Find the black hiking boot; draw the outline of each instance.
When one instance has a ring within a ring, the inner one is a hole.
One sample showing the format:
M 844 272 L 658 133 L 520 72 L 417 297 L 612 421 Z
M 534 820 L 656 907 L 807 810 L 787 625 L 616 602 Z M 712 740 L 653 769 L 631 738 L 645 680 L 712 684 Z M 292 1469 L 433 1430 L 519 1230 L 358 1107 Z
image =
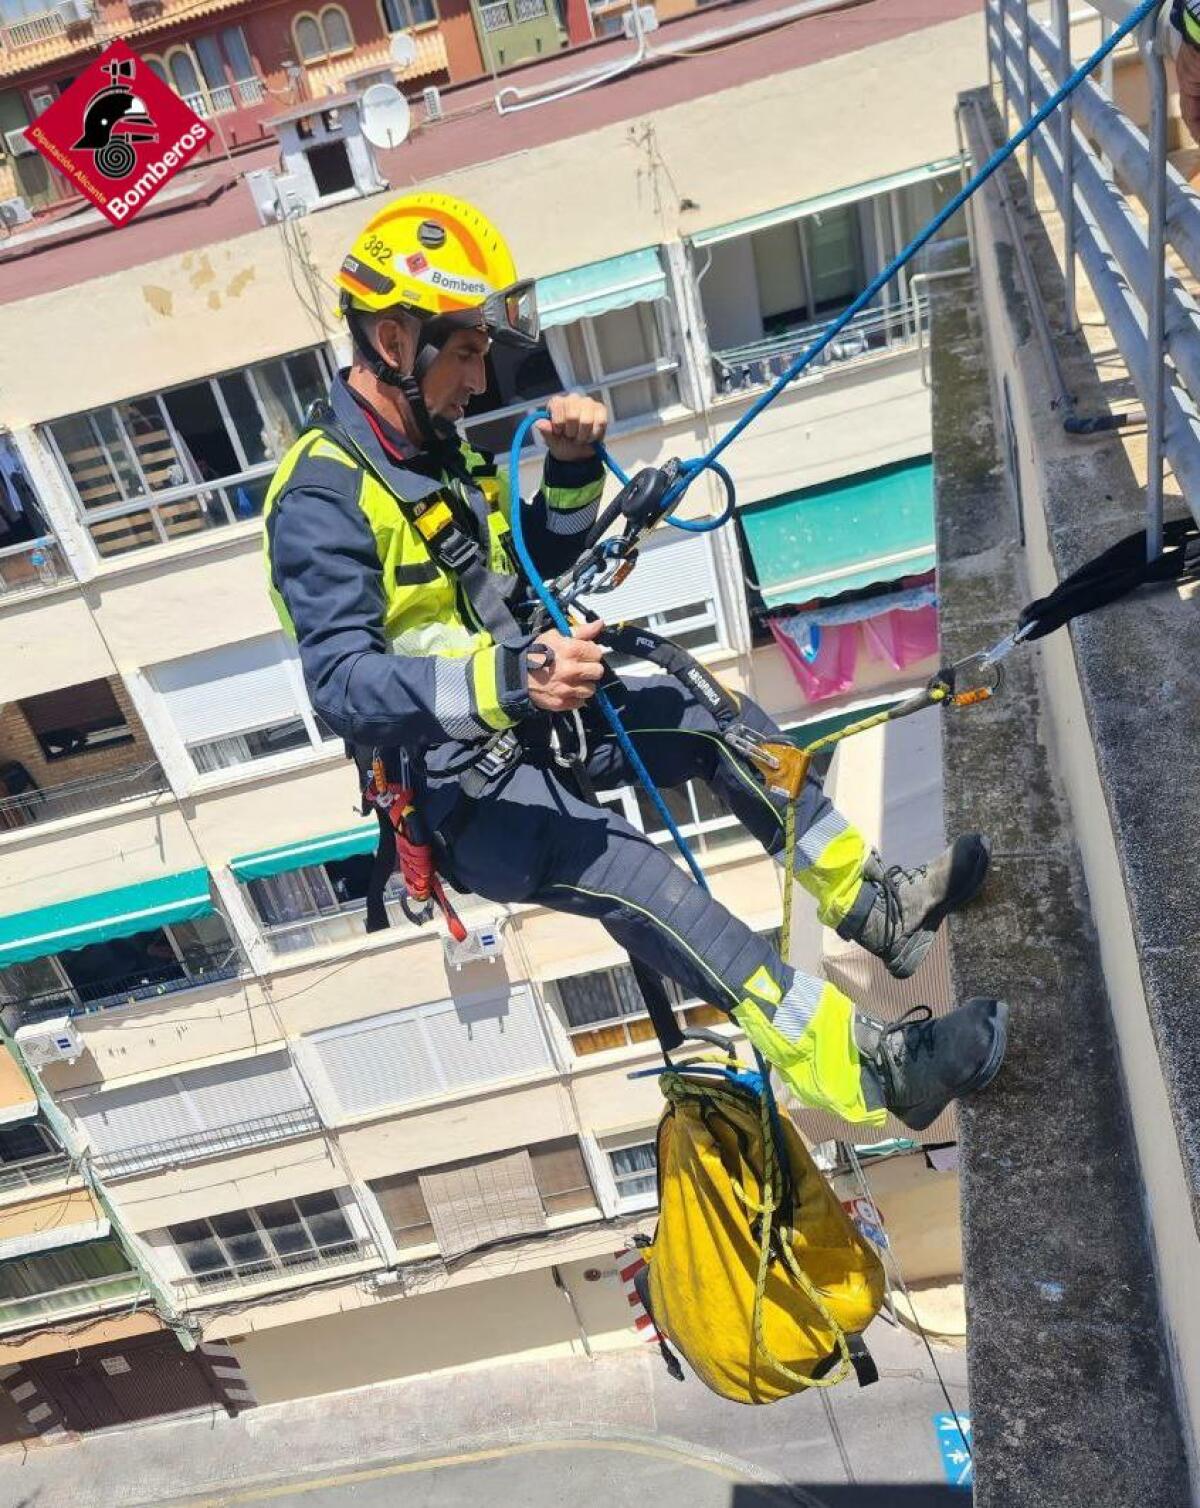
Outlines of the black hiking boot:
M 945 916 L 973 898 L 984 882 L 990 861 L 991 841 L 979 833 L 961 836 L 936 859 L 912 871 L 896 865 L 885 870 L 879 855 L 872 852 L 863 867 L 863 885 L 849 913 L 836 929 L 839 936 L 854 941 L 881 959 L 895 978 L 911 977 L 924 959 Z
M 855 1038 L 863 1064 L 869 1109 L 882 1105 L 912 1130 L 923 1130 L 935 1120 L 951 1101 L 985 1088 L 998 1071 L 1006 1050 L 1007 1002 L 975 996 L 944 1017 L 934 1017 L 928 1006 L 916 1006 L 893 1024 L 882 1023 L 859 1013 L 855 1017 Z

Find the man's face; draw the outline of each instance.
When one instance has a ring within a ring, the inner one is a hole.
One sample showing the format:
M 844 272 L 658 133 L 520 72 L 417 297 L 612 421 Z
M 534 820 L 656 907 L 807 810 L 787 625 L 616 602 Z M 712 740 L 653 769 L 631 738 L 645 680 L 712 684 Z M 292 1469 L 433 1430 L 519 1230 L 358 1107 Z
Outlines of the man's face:
M 429 414 L 453 423 L 461 419 L 471 398 L 485 391 L 487 386 L 485 360 L 490 344 L 488 335 L 482 330 L 464 329 L 452 333 L 422 380 L 422 391 Z

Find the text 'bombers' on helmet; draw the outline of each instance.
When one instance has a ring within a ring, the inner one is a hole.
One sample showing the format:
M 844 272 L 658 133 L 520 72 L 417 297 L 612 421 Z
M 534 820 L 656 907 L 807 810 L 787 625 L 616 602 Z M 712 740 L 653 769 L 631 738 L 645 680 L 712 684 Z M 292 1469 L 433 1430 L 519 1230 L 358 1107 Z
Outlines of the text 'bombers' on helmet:
M 517 273 L 509 247 L 494 225 L 473 206 L 448 195 L 424 192 L 398 197 L 374 215 L 355 239 L 335 280 L 354 308 L 371 313 L 403 304 L 432 317 L 478 307 L 491 295 L 515 283 Z

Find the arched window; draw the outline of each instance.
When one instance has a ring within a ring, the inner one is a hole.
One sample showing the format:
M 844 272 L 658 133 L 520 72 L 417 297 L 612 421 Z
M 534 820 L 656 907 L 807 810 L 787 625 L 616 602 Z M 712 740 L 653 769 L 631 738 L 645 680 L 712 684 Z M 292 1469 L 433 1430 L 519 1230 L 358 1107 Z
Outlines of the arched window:
M 198 113 L 207 113 L 207 105 L 204 99 L 204 92 L 196 66 L 189 52 L 180 47 L 167 55 L 166 62 L 172 85 Z
M 340 6 L 329 5 L 321 13 L 320 18 L 326 49 L 330 55 L 352 50 L 354 45 L 354 39 L 346 12 Z
M 324 39 L 317 19 L 309 14 L 301 14 L 294 19 L 293 29 L 296 46 L 301 60 L 307 63 L 321 60 L 325 55 L 326 49 Z
M 171 82 L 163 63 L 159 58 L 151 56 L 144 56 L 143 61 L 160 80 L 170 86 Z

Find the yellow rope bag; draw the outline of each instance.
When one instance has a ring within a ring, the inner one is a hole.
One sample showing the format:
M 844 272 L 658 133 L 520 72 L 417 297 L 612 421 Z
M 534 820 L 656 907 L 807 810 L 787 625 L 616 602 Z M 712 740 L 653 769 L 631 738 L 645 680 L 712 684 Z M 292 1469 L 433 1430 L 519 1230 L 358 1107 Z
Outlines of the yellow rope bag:
M 659 1080 L 667 1103 L 657 1129 L 660 1217 L 652 1246 L 647 1250 L 649 1306 L 655 1323 L 714 1393 L 745 1404 L 768 1404 L 810 1386 L 830 1386 L 842 1380 L 852 1367 L 851 1342 L 877 1314 L 884 1296 L 884 1273 L 877 1255 L 855 1230 L 791 1123 L 773 1110 L 754 1075 L 709 1071 L 666 1071 Z

